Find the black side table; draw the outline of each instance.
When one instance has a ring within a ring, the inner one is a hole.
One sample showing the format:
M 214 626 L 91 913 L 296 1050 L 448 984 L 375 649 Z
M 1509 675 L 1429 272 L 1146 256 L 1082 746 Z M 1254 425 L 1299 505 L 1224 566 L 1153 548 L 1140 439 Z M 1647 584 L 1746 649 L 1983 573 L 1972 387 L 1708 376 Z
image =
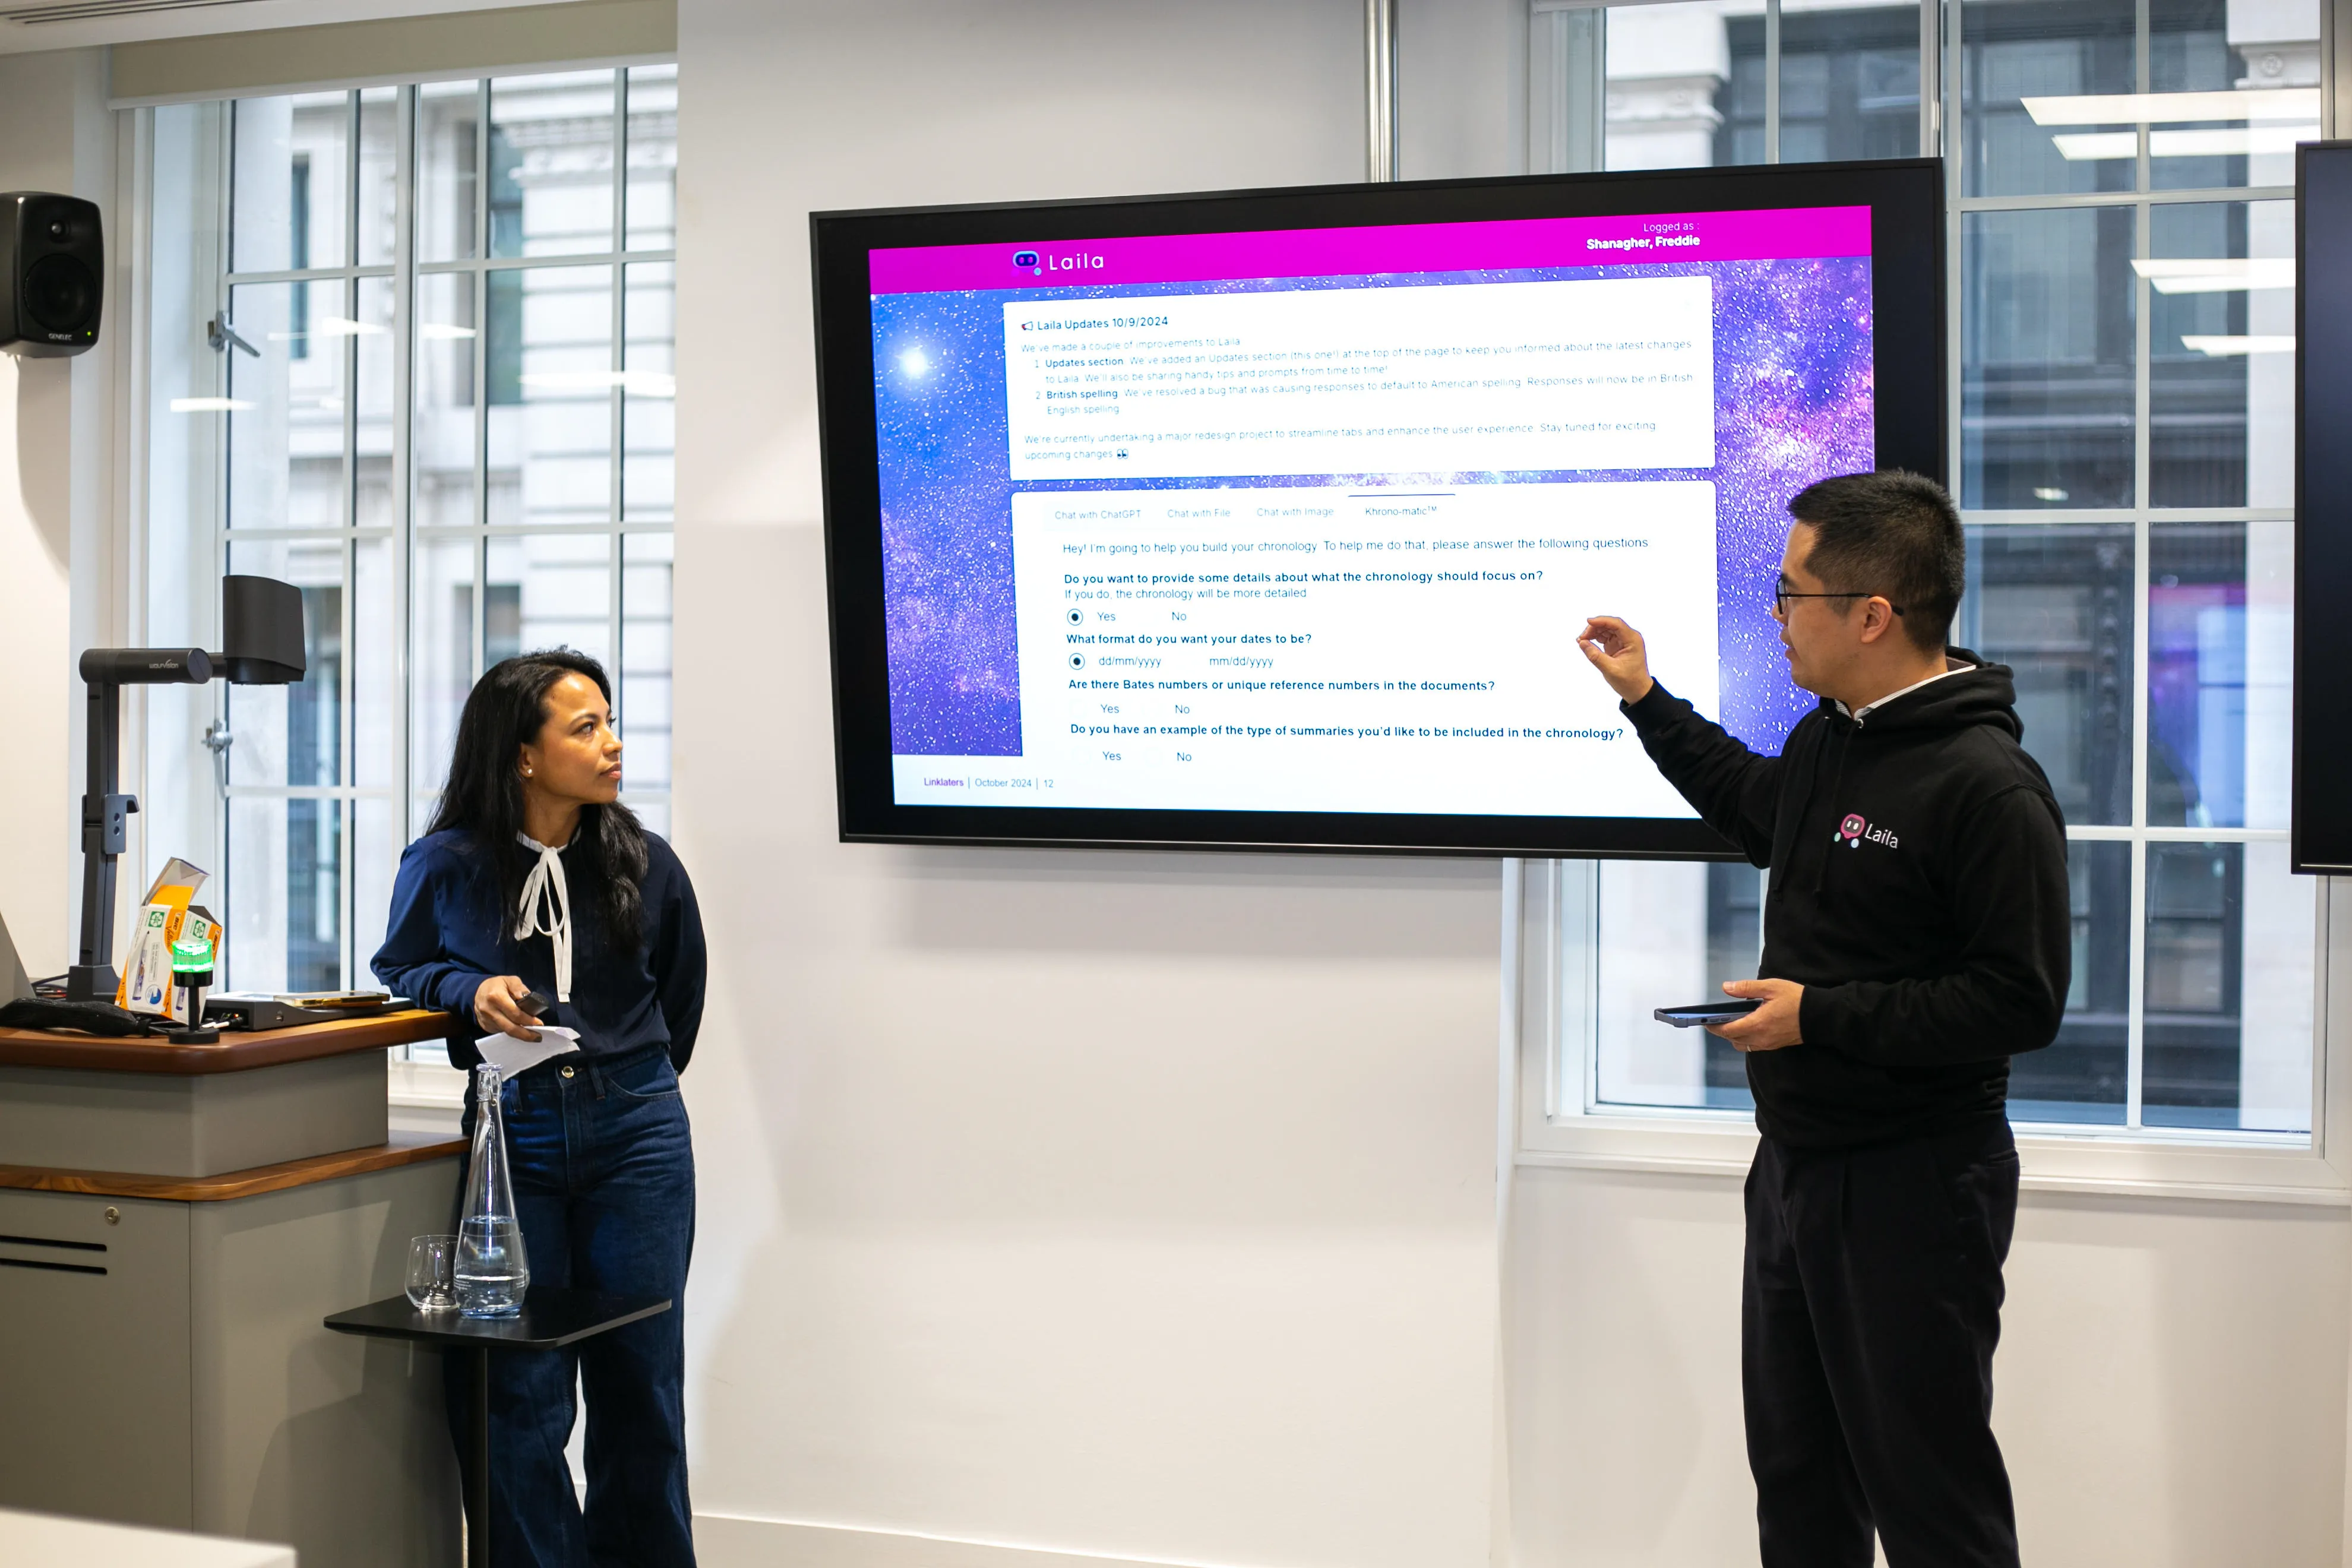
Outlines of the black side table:
M 326 1318 L 323 1326 L 338 1332 L 404 1340 L 425 1344 L 446 1352 L 471 1352 L 477 1365 L 472 1417 L 474 1461 L 466 1491 L 469 1568 L 488 1568 L 488 1474 L 489 1464 L 489 1362 L 493 1351 L 552 1351 L 672 1309 L 671 1299 L 616 1295 L 582 1289 L 531 1288 L 518 1316 L 505 1319 L 468 1319 L 454 1310 L 428 1314 L 416 1310 L 403 1294 Z

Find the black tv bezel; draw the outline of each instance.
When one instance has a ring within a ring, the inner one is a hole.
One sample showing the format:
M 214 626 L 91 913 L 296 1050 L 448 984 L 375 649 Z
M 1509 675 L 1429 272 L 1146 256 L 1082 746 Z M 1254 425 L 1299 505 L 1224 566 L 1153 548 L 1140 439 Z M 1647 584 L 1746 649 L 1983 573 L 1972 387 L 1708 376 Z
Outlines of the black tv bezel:
M 2308 261 L 2314 251 L 2334 262 L 2352 239 L 2352 140 L 2301 143 L 2296 150 L 2295 210 L 2294 405 L 2295 433 L 2289 859 L 2294 873 L 2323 875 L 2352 871 L 2352 735 L 2343 715 L 2342 673 L 2352 659 L 2352 619 L 2326 589 L 2352 581 L 2352 446 L 2343 437 L 2352 415 L 2352 310 L 2330 297 L 2315 311 Z M 2326 195 L 2315 210 L 2311 197 L 2315 163 L 2320 166 Z M 2325 696 L 2312 696 L 2306 674 L 2315 678 Z
M 1940 158 L 1831 163 L 1349 184 L 1167 195 L 818 212 L 810 216 L 839 834 L 844 842 L 1004 847 L 1737 860 L 1740 853 L 1700 820 L 1622 817 L 974 806 L 902 805 L 894 801 L 868 259 L 872 248 L 1398 224 L 1867 205 L 1872 208 L 1875 460 L 1944 479 L 1948 452 L 1945 176 Z

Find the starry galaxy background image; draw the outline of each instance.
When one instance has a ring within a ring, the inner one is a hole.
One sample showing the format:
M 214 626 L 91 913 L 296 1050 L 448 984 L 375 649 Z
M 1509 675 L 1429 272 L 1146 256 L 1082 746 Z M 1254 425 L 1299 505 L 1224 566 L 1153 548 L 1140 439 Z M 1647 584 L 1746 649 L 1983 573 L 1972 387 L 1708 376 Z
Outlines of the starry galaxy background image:
M 1815 479 L 1874 466 L 1874 400 L 1870 261 L 1864 257 L 1246 280 L 1198 284 L 907 293 L 874 297 L 872 310 L 893 753 L 1006 757 L 1023 751 L 1010 499 L 1017 488 L 1035 492 L 1276 486 L 1364 489 L 1643 479 L 1711 479 L 1717 484 L 1720 722 L 1757 750 L 1773 753 L 1814 700 L 1790 684 L 1769 607 L 1792 495 Z M 1717 465 L 1711 469 L 1429 472 L 1263 477 L 1244 474 L 1133 480 L 1012 481 L 1010 472 L 1002 305 L 1006 302 L 1697 274 L 1714 279 Z

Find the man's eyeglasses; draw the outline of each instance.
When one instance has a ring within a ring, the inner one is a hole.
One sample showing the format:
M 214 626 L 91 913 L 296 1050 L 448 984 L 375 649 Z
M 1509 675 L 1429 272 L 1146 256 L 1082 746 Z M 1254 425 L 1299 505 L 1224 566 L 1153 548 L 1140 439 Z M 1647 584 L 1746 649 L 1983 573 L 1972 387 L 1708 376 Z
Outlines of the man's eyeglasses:
M 1773 613 L 1776 618 L 1785 621 L 1787 617 L 1787 605 L 1790 600 L 1812 598 L 1830 599 L 1875 596 L 1869 592 L 1858 591 L 1830 593 L 1802 593 L 1791 591 L 1783 583 L 1776 584 L 1773 593 Z M 1898 617 L 1905 613 L 1903 607 L 1890 604 L 1890 608 Z

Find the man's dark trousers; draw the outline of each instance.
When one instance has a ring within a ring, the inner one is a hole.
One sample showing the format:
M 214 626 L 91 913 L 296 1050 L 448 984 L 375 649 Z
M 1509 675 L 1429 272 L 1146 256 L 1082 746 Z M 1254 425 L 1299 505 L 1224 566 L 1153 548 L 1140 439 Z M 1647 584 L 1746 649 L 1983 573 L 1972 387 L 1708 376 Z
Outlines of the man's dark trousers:
M 2020 1171 L 2008 1123 L 1997 1117 L 1935 1136 L 1853 1149 L 1805 1149 L 1762 1139 L 1746 1184 L 1747 1240 L 1743 1288 L 1743 1394 L 1764 1568 L 1870 1568 L 1874 1526 L 1891 1568 L 2017 1568 L 2019 1558 L 2011 1489 L 1990 1419 L 2004 1260 L 2012 1236 Z

